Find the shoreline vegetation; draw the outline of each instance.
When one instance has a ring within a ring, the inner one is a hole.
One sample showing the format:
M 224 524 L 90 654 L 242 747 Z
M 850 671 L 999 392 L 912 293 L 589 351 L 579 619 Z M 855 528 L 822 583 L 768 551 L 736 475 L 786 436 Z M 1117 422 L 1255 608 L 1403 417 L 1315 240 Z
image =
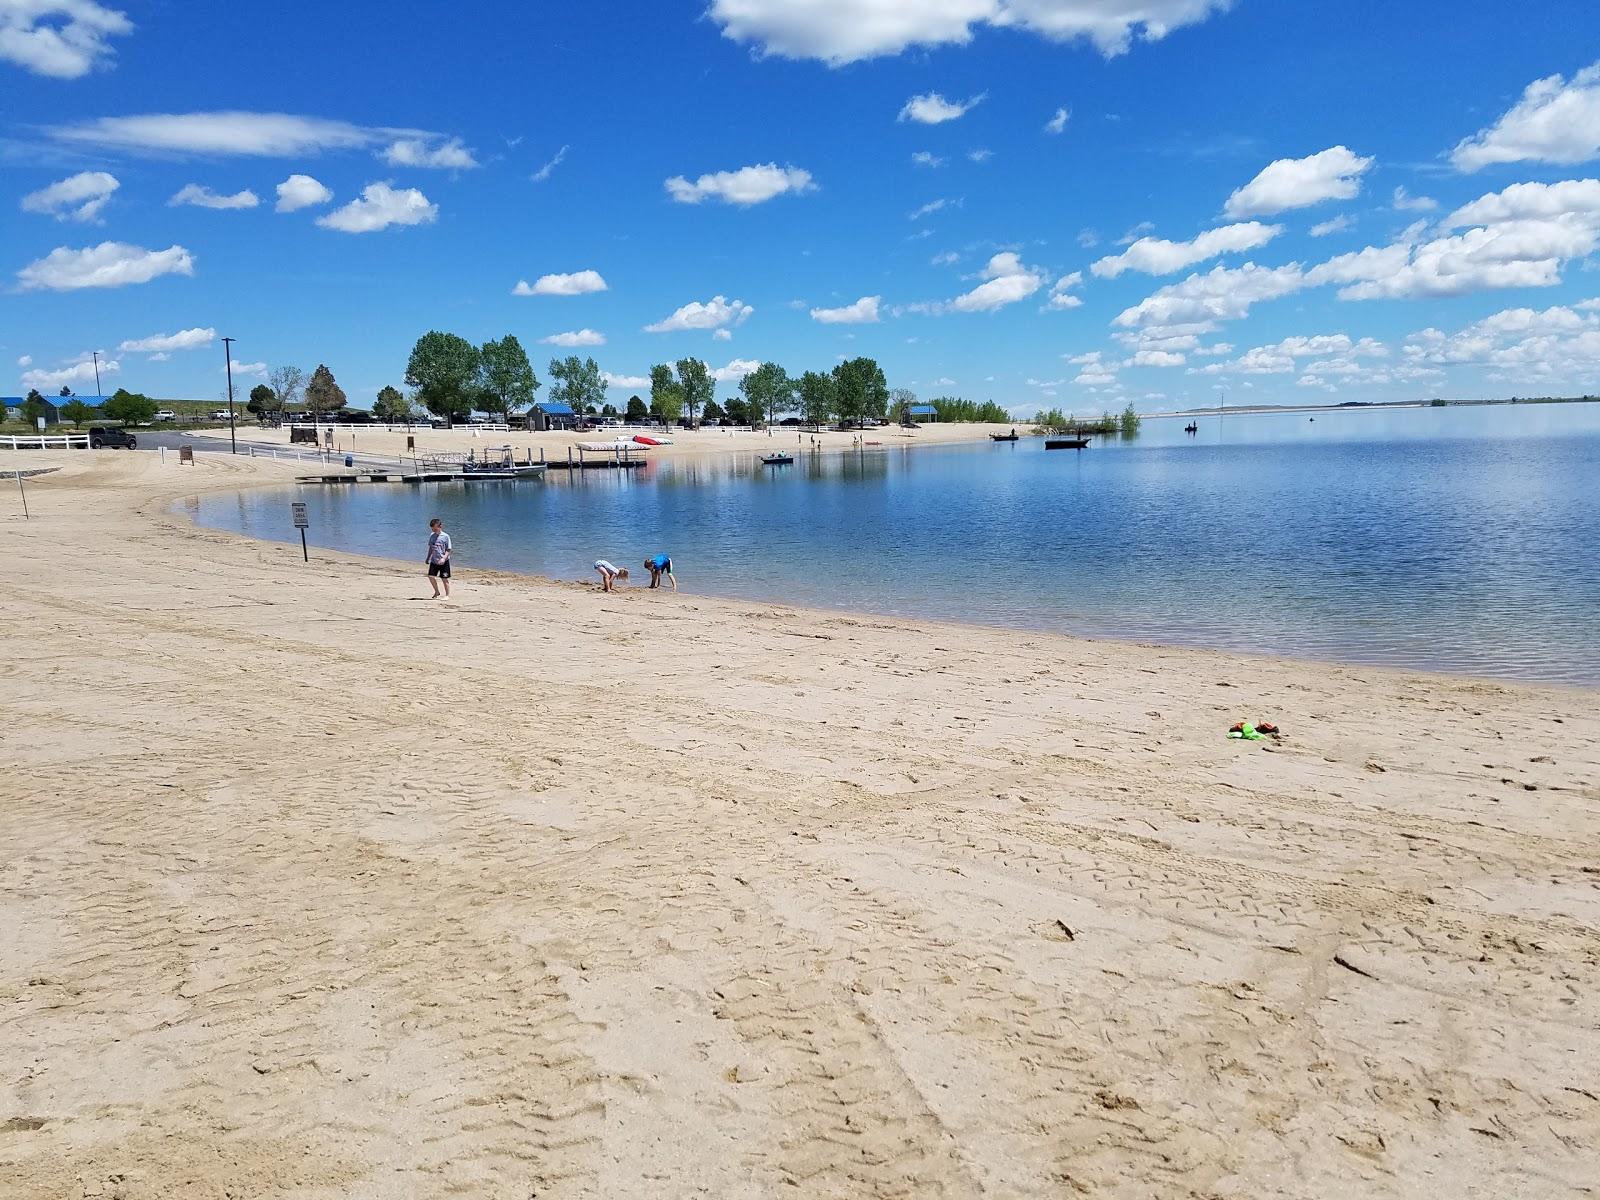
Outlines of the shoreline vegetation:
M 13 1003 L 0 1055 L 30 1067 L 13 1082 L 0 1195 L 429 1192 L 631 1195 L 921 1195 L 973 1180 L 962 1194 L 1148 1193 L 1154 1144 L 1168 1190 L 1276 1194 L 1291 1176 L 1306 1195 L 1528 1194 L 1581 1189 L 1600 1174 L 1589 1079 L 1600 1015 L 1600 895 L 1592 875 L 1600 821 L 1600 721 L 1591 692 L 873 617 L 464 571 L 452 600 L 428 604 L 419 567 L 200 530 L 172 507 L 187 495 L 290 482 L 294 465 L 242 456 L 0 451 L 0 468 L 57 466 L 28 485 L 33 520 L 0 514 L 25 577 L 5 578 L 8 742 L 16 768 L 0 777 L 0 829 L 11 856 L 0 899 L 14 935 L 0 943 L 0 983 Z M 1279 739 L 1229 741 L 1227 727 L 1243 720 L 1280 726 Z

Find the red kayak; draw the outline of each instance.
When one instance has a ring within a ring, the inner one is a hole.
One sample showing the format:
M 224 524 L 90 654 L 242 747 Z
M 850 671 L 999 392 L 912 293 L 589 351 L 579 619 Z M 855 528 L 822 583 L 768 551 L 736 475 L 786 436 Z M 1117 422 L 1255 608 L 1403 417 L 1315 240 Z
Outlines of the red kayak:
M 645 435 L 635 435 L 633 441 L 638 444 L 649 446 L 657 446 L 672 445 L 672 439 L 660 439 Z

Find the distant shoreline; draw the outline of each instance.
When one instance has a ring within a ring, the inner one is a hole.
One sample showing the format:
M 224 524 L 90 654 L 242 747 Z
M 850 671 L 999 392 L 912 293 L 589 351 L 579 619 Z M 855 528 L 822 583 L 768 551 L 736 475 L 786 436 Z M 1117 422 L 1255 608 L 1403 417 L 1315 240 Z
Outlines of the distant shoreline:
M 1358 402 L 1318 405 L 1257 405 L 1217 406 L 1139 414 L 1142 418 L 1157 419 L 1181 417 L 1293 413 L 1388 411 L 1414 409 L 1544 405 L 1600 403 L 1600 396 L 1476 400 L 1451 400 L 1436 405 L 1431 401 Z

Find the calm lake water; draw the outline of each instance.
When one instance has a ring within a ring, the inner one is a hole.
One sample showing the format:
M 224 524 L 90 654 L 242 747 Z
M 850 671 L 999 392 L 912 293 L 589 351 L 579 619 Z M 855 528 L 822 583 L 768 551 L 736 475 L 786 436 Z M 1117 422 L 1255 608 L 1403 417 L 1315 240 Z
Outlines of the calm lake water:
M 421 561 L 428 518 L 442 516 L 455 541 L 458 576 L 469 588 L 474 565 L 569 579 L 591 578 L 596 556 L 634 567 L 650 552 L 669 551 L 685 590 L 832 608 L 971 621 L 1021 628 L 1600 686 L 1600 404 L 1246 415 L 1200 418 L 1198 435 L 1183 434 L 1185 420 L 1149 419 L 1135 442 L 1097 439 L 1086 452 L 1046 452 L 1040 441 L 803 455 L 793 467 L 765 468 L 752 456 L 712 463 L 655 462 L 639 472 L 591 472 L 506 483 L 266 490 L 191 500 L 186 509 L 203 525 L 293 542 L 288 500 L 308 502 L 313 545 Z M 792 432 L 772 442 L 795 450 Z

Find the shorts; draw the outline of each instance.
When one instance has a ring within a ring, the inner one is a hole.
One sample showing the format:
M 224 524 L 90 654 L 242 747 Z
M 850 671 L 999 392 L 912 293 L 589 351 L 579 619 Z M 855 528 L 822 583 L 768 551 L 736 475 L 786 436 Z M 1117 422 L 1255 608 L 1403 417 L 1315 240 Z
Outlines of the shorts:
M 448 560 L 441 563 L 432 563 L 428 564 L 428 573 L 429 577 L 437 577 L 447 579 L 451 578 L 451 565 Z

